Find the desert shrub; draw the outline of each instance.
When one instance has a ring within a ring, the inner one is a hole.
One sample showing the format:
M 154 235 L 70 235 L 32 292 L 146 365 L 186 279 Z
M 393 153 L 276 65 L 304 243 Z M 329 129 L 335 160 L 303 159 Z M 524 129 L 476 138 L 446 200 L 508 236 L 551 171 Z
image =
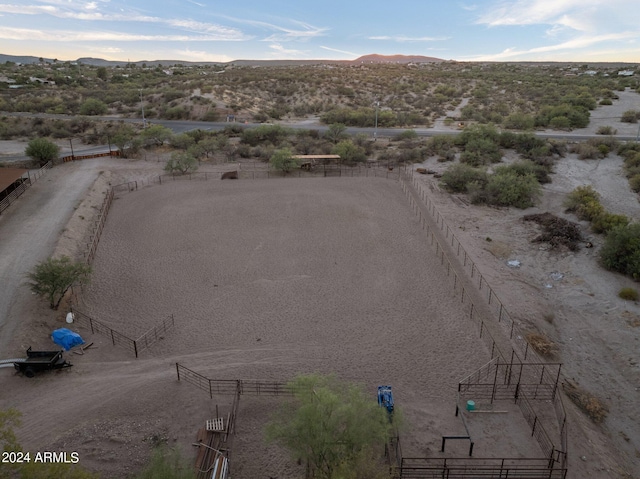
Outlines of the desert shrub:
M 526 340 L 534 350 L 536 352 L 541 356 L 547 358 L 553 357 L 557 351 L 557 347 L 554 342 L 550 340 L 547 336 L 539 333 L 528 333 L 526 336 Z
M 397 140 L 410 140 L 417 139 L 418 135 L 416 131 L 412 129 L 409 129 L 404 131 L 398 135 L 396 137 Z
M 164 169 L 167 173 L 174 174 L 182 174 L 182 175 L 196 171 L 198 168 L 198 162 L 196 158 L 189 153 L 180 151 L 171 153 L 171 158 L 166 163 Z
M 173 120 L 188 119 L 189 115 L 189 111 L 187 108 L 180 106 L 175 106 L 177 107 L 172 107 L 165 110 L 161 116 L 166 119 Z
M 611 230 L 617 227 L 623 226 L 627 226 L 630 220 L 627 216 L 619 214 L 614 214 L 604 211 L 602 213 L 597 215 L 591 219 L 591 226 L 594 232 L 599 233 L 607 233 Z
M 467 164 L 458 163 L 458 164 L 453 165 L 444 172 L 441 179 L 441 182 L 446 189 L 452 192 L 463 193 L 467 192 L 467 188 L 470 183 L 476 183 L 483 188 L 486 184 L 488 179 L 487 174 L 485 171 L 475 168 Z
M 460 160 L 461 162 L 466 163 L 472 166 L 479 166 L 491 163 L 496 163 L 500 161 L 502 157 L 502 153 L 497 143 L 487 138 L 471 138 L 464 146 L 464 150 L 461 155 Z
M 626 288 L 623 288 L 619 291 L 618 296 L 622 299 L 632 301 L 636 301 L 639 299 L 639 295 L 637 290 L 633 288 L 628 287 L 624 287 Z
M 576 385 L 569 381 L 565 381 L 562 385 L 565 392 L 572 402 L 587 415 L 590 419 L 596 423 L 601 423 L 608 416 L 608 407 L 600 400 L 591 394 L 580 388 Z
M 342 162 L 349 164 L 357 163 L 358 162 L 362 162 L 366 160 L 366 152 L 364 148 L 356 144 L 350 140 L 342 140 L 334 146 L 332 150 L 332 154 L 340 155 Z
M 553 106 L 548 105 L 541 108 L 538 114 L 535 118 L 535 126 L 550 127 L 559 129 L 582 128 L 588 126 L 590 114 L 588 109 L 580 105 L 572 105 L 565 103 Z
M 575 213 L 579 219 L 591 221 L 595 218 L 603 215 L 606 213 L 603 206 L 600 203 L 600 196 L 591 185 L 577 187 L 567 195 L 564 204 L 567 209 L 567 211 Z M 603 224 L 609 220 L 605 219 Z
M 619 226 L 610 230 L 600 251 L 600 258 L 602 263 L 605 268 L 630 276 L 636 280 L 640 280 L 640 223 L 632 223 L 625 226 Z
M 620 121 L 622 122 L 631 123 L 637 123 L 638 119 L 640 119 L 640 111 L 632 110 L 628 110 L 623 113 Z
M 534 128 L 535 124 L 535 120 L 533 116 L 524 113 L 518 112 L 510 115 L 506 117 L 503 123 L 504 128 L 518 130 L 530 130 Z
M 504 168 L 489 177 L 486 188 L 489 203 L 498 206 L 513 206 L 524 209 L 533 206 L 536 200 L 541 193 L 541 188 L 536 178 L 533 174 L 529 174 L 521 175 L 510 169 Z
M 174 135 L 170 140 L 170 145 L 174 148 L 184 150 L 188 150 L 189 147 L 194 146 L 195 142 L 194 138 L 190 135 L 186 133 L 183 133 L 178 135 Z
M 80 115 L 89 115 L 87 116 L 96 115 L 102 115 L 106 113 L 108 109 L 106 104 L 100 100 L 92 98 L 89 98 L 82 103 L 79 111 Z
M 426 146 L 427 150 L 430 154 L 438 155 L 441 157 L 445 157 L 449 151 L 452 151 L 455 145 L 455 137 L 451 135 L 436 135 L 428 139 Z
M 633 192 L 640 193 L 640 173 L 633 175 L 629 180 L 629 184 Z
M 539 183 L 543 184 L 550 183 L 551 179 L 549 175 L 550 171 L 550 168 L 542 165 L 537 164 L 530 160 L 522 160 L 502 168 L 512 171 L 521 176 L 530 175 L 528 174 L 534 175 Z
M 599 104 L 602 105 L 612 105 L 613 103 L 611 99 L 607 98 L 604 98 L 600 100 Z
M 551 119 L 548 125 L 549 126 L 554 129 L 566 130 L 571 128 L 571 124 L 570 119 L 564 116 L 556 116 Z
M 588 159 L 596 159 L 602 156 L 602 154 L 598 147 L 592 144 L 586 143 L 579 143 L 571 145 L 570 151 L 577 154 L 579 159 L 583 160 Z
M 596 134 L 601 135 L 615 135 L 617 132 L 617 130 L 610 126 L 601 126 L 597 129 Z

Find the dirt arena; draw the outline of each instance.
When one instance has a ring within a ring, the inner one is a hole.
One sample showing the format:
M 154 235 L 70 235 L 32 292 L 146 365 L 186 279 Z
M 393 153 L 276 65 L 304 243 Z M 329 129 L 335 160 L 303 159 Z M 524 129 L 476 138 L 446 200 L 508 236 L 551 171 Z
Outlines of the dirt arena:
M 455 297 L 441 277 L 446 274 L 432 250 L 397 181 L 372 178 L 310 179 L 223 181 L 184 181 L 122 194 L 114 200 L 96 257 L 92 282 L 84 291 L 79 308 L 123 333 L 135 338 L 172 313 L 177 326 L 137 361 L 124 349 L 111 346 L 108 339 L 80 329 L 98 347 L 81 356 L 73 356 L 74 369 L 34 379 L 33 391 L 46 391 L 46 403 L 54 401 L 58 407 L 43 419 L 43 399 L 32 395 L 20 405 L 26 420 L 20 438 L 31 450 L 49 446 L 79 451 L 84 466 L 112 475 L 128 473 L 143 463 L 151 443 L 159 437 L 179 446 L 190 457 L 196 430 L 212 415 L 216 403 L 223 409 L 231 398 L 208 398 L 206 393 L 176 380 L 175 362 L 215 379 L 259 379 L 285 381 L 302 372 L 336 373 L 340 378 L 360 382 L 375 395 L 377 384 L 391 384 L 408 426 L 402 442 L 404 456 L 426 456 L 438 452 L 442 435 L 462 433 L 461 421 L 453 416 L 458 381 L 488 361 L 491 355 L 477 337 L 477 329 L 463 314 Z M 257 477 L 256 472 L 266 470 L 275 477 L 297 477 L 299 472 L 283 450 L 264 447 L 261 429 L 275 400 L 242 399 L 238 422 L 238 436 L 233 454 L 234 477 Z M 489 434 L 490 440 L 478 444 L 477 455 L 490 456 L 529 457 L 531 442 L 508 443 L 496 451 L 501 434 Z M 519 433 L 528 427 L 516 410 L 511 422 Z M 467 446 L 451 446 L 453 455 L 465 456 Z M 113 466 L 112 457 L 122 457 L 123 465 Z M 9 381 L 19 383 L 25 379 L 14 375 Z

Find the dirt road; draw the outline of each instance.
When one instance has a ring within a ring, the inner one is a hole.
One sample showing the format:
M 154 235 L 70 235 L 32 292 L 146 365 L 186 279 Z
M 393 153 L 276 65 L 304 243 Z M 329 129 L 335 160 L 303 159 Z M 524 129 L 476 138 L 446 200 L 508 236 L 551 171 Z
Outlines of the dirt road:
M 8 343 L 21 319 L 26 313 L 25 308 L 30 302 L 25 300 L 31 293 L 26 275 L 39 262 L 50 256 L 53 252 L 61 232 L 77 206 L 101 169 L 100 159 L 64 164 L 51 169 L 10 208 L 0 216 L 0 279 L 2 286 L 0 290 L 0 358 L 6 357 Z

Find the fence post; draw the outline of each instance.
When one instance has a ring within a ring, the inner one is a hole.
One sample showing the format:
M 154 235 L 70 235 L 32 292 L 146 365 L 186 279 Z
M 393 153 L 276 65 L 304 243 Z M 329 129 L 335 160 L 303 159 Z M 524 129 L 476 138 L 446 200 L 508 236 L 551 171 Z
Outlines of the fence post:
M 180 379 L 179 364 L 180 363 L 176 362 L 176 369 L 178 381 L 180 381 Z
M 113 329 L 110 329 L 112 341 L 113 345 L 115 345 L 115 340 L 114 338 Z
M 134 349 L 135 357 L 138 358 L 138 357 L 137 341 L 133 340 Z

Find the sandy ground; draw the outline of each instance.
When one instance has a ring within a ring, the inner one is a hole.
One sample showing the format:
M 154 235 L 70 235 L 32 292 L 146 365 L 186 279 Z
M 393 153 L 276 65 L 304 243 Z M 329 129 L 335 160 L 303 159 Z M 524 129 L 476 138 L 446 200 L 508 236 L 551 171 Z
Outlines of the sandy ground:
M 28 380 L 1 369 L 0 407 L 16 406 L 24 413 L 19 438 L 26 450 L 80 451 L 81 463 L 110 477 L 125 477 L 143 465 L 154 443 L 167 441 L 192 458 L 196 430 L 216 412 L 229 407 L 230 397 L 209 397 L 186 383 L 175 381 L 175 361 L 210 377 L 285 380 L 302 371 L 333 372 L 375 391 L 376 384 L 391 383 L 409 424 L 402 443 L 405 456 L 438 456 L 441 435 L 461 433 L 462 424 L 453 415 L 456 382 L 486 361 L 489 355 L 442 281 L 443 271 L 397 184 L 387 179 L 329 179 L 181 182 L 120 194 L 114 203 L 95 261 L 94 281 L 80 296 L 81 308 L 134 337 L 172 313 L 178 327 L 139 359 L 100 336 L 81 330 L 86 339 L 96 344 L 82 356 L 69 355 L 75 367 Z M 582 228 L 595 247 L 575 253 L 553 252 L 529 241 L 538 234 L 534 225 L 520 221 L 523 214 L 546 211 L 575 220 L 562 209 L 564 195 L 579 184 L 594 184 L 608 209 L 640 219 L 640 205 L 626 183 L 619 158 L 582 161 L 570 156 L 560 161 L 539 207 L 525 211 L 471 207 L 441 190 L 431 176 L 420 180 L 512 315 L 556 341 L 564 375 L 607 402 L 611 412 L 603 425 L 595 426 L 565 400 L 570 415 L 569 478 L 635 478 L 640 467 L 640 424 L 636 413 L 640 392 L 639 338 L 640 306 L 616 298 L 619 288 L 638 284 L 598 268 L 595 257 L 603 239 Z M 10 249 L 0 250 L 0 260 L 11 264 L 28 250 L 32 261 L 57 251 L 81 256 L 91 216 L 105 186 L 131 180 L 148 180 L 161 172 L 161 164 L 151 156 L 146 161 L 96 160 L 59 166 L 40 190 L 32 187 L 0 221 L 1 247 L 20 230 Z M 234 449 L 234 477 L 300 477 L 298 467 L 278 448 L 265 448 L 260 429 L 279 399 L 242 398 Z M 1 330 L 5 357 L 19 357 L 28 346 L 49 348 L 49 331 L 64 324 L 61 317 L 31 296 L 23 281 L 2 301 L 14 326 Z M 476 419 L 477 455 L 530 457 L 537 447 L 517 410 L 484 425 Z M 58 191 L 74 192 L 76 199 L 89 192 L 87 204 L 71 199 L 49 213 L 68 227 L 51 226 L 36 244 L 19 240 L 34 233 L 20 229 L 25 207 L 34 214 Z M 467 445 L 446 446 L 452 456 L 465 456 Z M 522 261 L 519 270 L 506 267 L 509 258 Z M 425 164 L 437 170 L 446 167 L 431 159 Z M 564 274 L 559 282 L 549 278 L 552 271 Z

